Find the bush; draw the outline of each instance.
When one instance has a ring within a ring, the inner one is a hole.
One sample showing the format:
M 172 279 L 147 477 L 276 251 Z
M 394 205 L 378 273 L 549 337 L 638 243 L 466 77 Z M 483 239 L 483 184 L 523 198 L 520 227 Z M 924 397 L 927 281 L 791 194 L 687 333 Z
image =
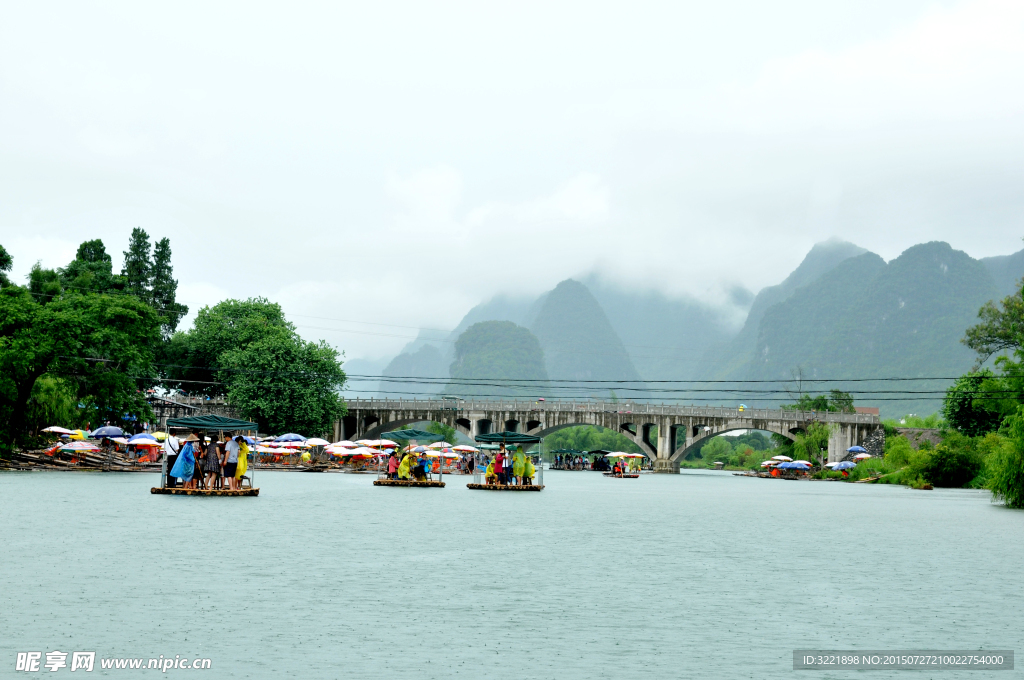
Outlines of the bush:
M 923 476 L 936 487 L 959 488 L 967 486 L 981 472 L 982 464 L 980 458 L 974 450 L 952 450 L 941 446 L 931 454 L 923 470 Z
M 1019 406 L 1016 414 L 1007 418 L 1009 437 L 1008 445 L 1002 446 L 993 451 L 989 458 L 987 467 L 990 475 L 988 486 L 995 498 L 1003 501 L 1008 508 L 1024 508 L 1024 406 Z

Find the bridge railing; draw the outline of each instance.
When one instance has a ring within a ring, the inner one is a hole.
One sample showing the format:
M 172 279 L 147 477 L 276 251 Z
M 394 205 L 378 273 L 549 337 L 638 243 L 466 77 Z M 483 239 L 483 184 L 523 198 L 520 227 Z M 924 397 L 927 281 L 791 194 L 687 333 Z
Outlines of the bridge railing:
M 435 399 L 370 399 L 347 399 L 349 410 L 396 411 L 446 411 L 469 412 L 489 411 L 518 412 L 566 412 L 632 414 L 656 416 L 726 418 L 775 420 L 812 420 L 850 424 L 879 424 L 879 416 L 871 414 L 827 412 L 802 412 L 779 409 L 743 409 L 720 407 L 688 406 L 644 403 L 588 401 L 584 402 L 554 401 L 486 400 L 458 401 Z

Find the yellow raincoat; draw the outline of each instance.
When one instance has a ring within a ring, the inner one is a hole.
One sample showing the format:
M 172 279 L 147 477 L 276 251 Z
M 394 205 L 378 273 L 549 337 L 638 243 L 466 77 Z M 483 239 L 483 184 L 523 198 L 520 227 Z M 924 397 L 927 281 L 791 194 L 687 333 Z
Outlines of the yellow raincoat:
M 519 477 L 524 476 L 525 464 L 525 457 L 520 447 L 515 453 L 513 459 L 513 464 L 512 468 L 514 476 Z
M 534 478 L 536 471 L 535 466 L 531 460 L 527 459 L 525 463 L 525 468 L 524 477 Z
M 247 459 L 249 452 L 249 448 L 246 442 L 244 441 L 240 444 L 235 477 L 237 479 L 241 479 L 247 471 Z
M 401 462 L 398 468 L 398 475 L 399 479 L 411 479 L 411 470 L 417 463 L 417 458 L 415 454 L 411 453 L 407 453 Z

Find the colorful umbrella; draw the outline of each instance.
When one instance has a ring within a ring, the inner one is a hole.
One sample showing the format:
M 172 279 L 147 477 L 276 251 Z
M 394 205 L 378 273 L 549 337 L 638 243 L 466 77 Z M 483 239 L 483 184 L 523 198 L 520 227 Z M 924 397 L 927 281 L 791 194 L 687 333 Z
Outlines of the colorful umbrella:
M 82 441 L 75 441 L 61 446 L 59 450 L 67 452 L 95 452 L 101 450 L 96 445 Z

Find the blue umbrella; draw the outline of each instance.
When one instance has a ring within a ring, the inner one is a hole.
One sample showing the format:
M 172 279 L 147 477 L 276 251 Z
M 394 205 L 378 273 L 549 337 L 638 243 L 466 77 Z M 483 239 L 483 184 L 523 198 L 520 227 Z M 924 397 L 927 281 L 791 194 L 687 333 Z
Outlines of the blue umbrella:
M 854 445 L 846 450 L 850 453 L 865 453 L 867 452 L 865 448 L 858 445 Z
M 811 467 L 803 463 L 791 462 L 784 462 L 774 467 L 777 469 L 788 469 L 807 470 Z
M 128 441 L 130 444 L 136 441 L 145 440 L 149 440 L 156 441 L 155 437 L 147 433 L 140 433 L 131 437 Z
M 856 467 L 855 463 L 851 461 L 843 461 L 837 464 L 831 469 L 835 470 L 839 470 L 848 469 Z
M 125 434 L 121 428 L 114 426 L 105 426 L 97 429 L 90 435 L 93 438 L 101 438 L 105 437 L 109 438 L 116 437 L 121 437 Z
M 301 441 L 305 441 L 306 438 L 298 434 L 292 433 L 288 433 L 278 437 L 273 441 L 278 442 L 284 442 Z

